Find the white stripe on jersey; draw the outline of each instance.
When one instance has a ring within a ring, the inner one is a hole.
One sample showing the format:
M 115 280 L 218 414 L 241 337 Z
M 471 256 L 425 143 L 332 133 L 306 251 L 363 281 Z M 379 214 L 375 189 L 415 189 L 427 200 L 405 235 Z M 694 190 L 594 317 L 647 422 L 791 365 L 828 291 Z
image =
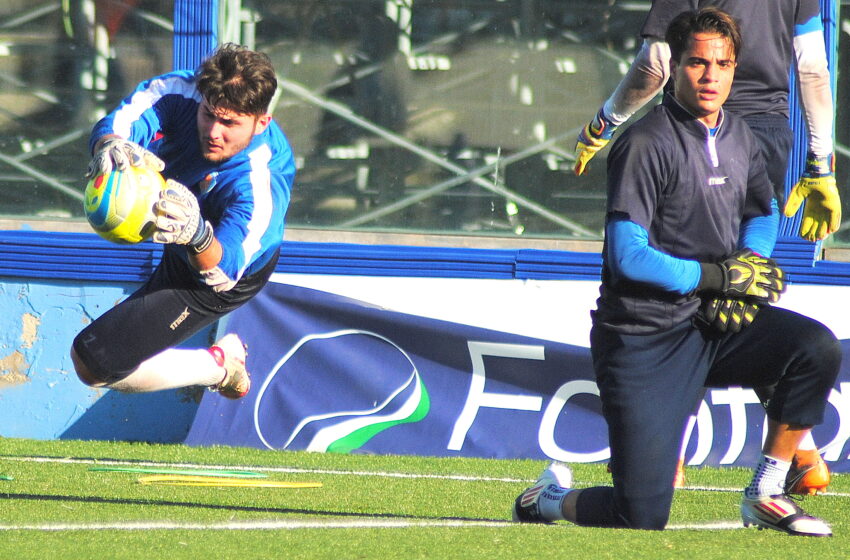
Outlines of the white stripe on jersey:
M 251 164 L 250 181 L 253 196 L 254 206 L 251 218 L 247 225 L 247 235 L 242 244 L 242 248 L 244 256 L 244 263 L 237 276 L 240 278 L 249 264 L 262 247 L 261 238 L 266 231 L 271 221 L 272 213 L 274 207 L 271 192 L 271 174 L 269 168 L 269 164 L 272 154 L 270 148 L 267 144 L 263 144 L 248 155 Z
M 150 110 L 164 95 L 175 94 L 201 102 L 201 97 L 192 82 L 176 76 L 171 76 L 164 78 L 156 78 L 151 80 L 146 89 L 137 91 L 131 96 L 127 104 L 123 105 L 115 112 L 112 127 L 114 133 L 124 138 L 131 138 L 133 123 L 139 120 L 144 111 Z

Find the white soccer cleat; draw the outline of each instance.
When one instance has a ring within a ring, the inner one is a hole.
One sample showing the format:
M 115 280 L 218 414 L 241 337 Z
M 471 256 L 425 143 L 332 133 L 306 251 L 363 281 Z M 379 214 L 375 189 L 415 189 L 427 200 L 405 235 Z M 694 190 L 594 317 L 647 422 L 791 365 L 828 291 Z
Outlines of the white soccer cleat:
M 250 376 L 246 368 L 247 348 L 236 334 L 232 333 L 224 336 L 208 350 L 219 366 L 225 368 L 225 375 L 219 383 L 210 387 L 210 390 L 214 391 L 229 399 L 240 399 L 248 393 L 251 385 Z
M 512 519 L 517 522 L 530 523 L 549 523 L 552 521 L 542 516 L 539 507 L 540 496 L 548 494 L 560 494 L 572 486 L 572 473 L 567 465 L 553 461 L 542 473 L 534 485 L 528 488 L 521 494 L 516 499 L 512 509 Z
M 749 499 L 745 495 L 741 505 L 742 520 L 745 527 L 753 525 L 761 529 L 766 528 L 785 532 L 792 535 L 802 536 L 825 537 L 832 536 L 832 532 L 828 524 L 822 520 L 808 514 L 788 497 L 784 495 L 775 495 Z

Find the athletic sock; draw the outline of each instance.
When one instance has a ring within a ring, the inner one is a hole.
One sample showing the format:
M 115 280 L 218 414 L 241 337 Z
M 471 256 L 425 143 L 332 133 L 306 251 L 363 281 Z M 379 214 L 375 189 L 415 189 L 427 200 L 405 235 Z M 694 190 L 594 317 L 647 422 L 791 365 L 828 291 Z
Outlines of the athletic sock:
M 164 351 L 146 360 L 132 373 L 127 377 L 110 385 L 109 388 L 124 392 L 131 393 L 149 392 L 197 385 L 204 386 L 211 386 L 220 382 L 224 374 L 223 368 L 217 364 L 215 359 L 207 349 L 188 349 L 172 348 Z
M 562 504 L 564 497 L 573 489 L 569 488 L 564 488 L 553 483 L 542 490 L 538 500 L 538 506 L 541 516 L 548 521 L 565 520 L 562 510 Z
M 745 490 L 745 496 L 748 498 L 754 498 L 762 496 L 770 496 L 784 493 L 784 486 L 787 474 L 791 466 L 790 462 L 782 461 L 766 455 L 762 455 L 762 457 L 755 469 L 753 478 L 750 484 Z

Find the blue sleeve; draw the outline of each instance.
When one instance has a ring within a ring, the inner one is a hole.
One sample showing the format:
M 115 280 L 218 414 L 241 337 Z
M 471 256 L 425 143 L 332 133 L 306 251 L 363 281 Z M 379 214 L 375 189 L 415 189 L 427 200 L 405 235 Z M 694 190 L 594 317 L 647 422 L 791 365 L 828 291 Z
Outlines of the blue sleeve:
M 739 248 L 747 248 L 765 257 L 770 257 L 775 246 L 778 233 L 779 221 L 779 210 L 775 197 L 771 202 L 771 214 L 767 216 L 759 216 L 747 219 L 742 222 L 740 229 Z
M 93 128 L 89 144 L 91 150 L 98 139 L 107 134 L 114 134 L 147 147 L 159 132 L 166 128 L 169 120 L 175 115 L 185 114 L 187 107 L 195 107 L 200 97 L 194 86 L 193 75 L 186 71 L 179 71 L 150 79 L 143 82 L 112 111 L 98 122 Z
M 614 275 L 624 277 L 630 280 L 650 284 L 667 291 L 685 294 L 692 292 L 698 285 L 701 275 L 700 264 L 696 261 L 677 258 L 662 252 L 650 246 L 648 240 L 648 232 L 641 226 L 624 218 L 612 217 L 606 226 L 608 267 Z
M 811 17 L 808 21 L 801 23 L 798 22 L 794 27 L 794 36 L 800 36 L 807 33 L 816 32 L 823 33 L 823 21 L 819 14 L 816 16 Z

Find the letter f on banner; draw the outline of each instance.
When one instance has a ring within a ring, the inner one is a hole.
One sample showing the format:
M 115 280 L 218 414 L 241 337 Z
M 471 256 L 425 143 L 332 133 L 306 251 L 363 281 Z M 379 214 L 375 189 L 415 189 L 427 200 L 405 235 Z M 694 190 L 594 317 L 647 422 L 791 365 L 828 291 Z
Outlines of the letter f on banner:
M 486 379 L 484 356 L 540 360 L 544 360 L 544 346 L 537 346 L 467 341 L 473 367 L 469 392 L 464 407 L 455 423 L 447 449 L 457 451 L 461 449 L 466 436 L 474 421 L 479 409 L 483 407 L 529 411 L 540 411 L 542 407 L 543 397 L 517 395 L 501 393 L 488 393 L 484 391 Z

